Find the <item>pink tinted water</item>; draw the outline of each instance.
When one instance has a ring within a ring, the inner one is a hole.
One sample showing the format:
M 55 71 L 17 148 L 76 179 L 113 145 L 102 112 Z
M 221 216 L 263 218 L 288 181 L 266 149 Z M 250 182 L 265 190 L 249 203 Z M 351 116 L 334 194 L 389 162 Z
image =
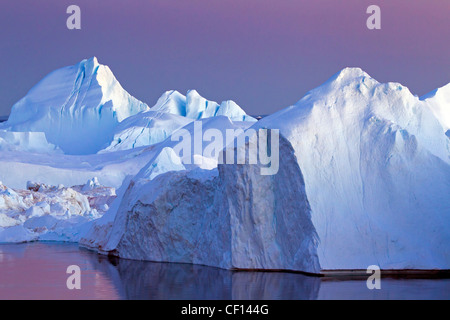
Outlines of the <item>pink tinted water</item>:
M 100 271 L 93 269 L 91 253 L 80 251 L 77 245 L 63 244 L 36 243 L 31 245 L 0 245 L 0 299 L 115 299 L 119 298 L 111 281 Z M 66 282 L 70 274 L 65 273 L 69 265 L 78 265 L 82 273 L 82 290 L 71 290 L 67 288 Z

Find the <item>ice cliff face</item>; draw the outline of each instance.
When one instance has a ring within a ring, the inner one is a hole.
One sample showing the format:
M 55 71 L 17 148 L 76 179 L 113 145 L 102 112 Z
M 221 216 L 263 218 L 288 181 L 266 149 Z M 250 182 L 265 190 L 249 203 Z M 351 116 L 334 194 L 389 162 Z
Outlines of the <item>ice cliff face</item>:
M 139 112 L 147 110 L 147 105 L 134 98 L 123 89 L 108 67 L 98 63 L 96 57 L 82 61 L 76 65 L 56 70 L 48 75 L 29 91 L 27 95 L 13 106 L 9 120 L 1 125 L 10 131 L 31 132 L 44 132 L 49 142 L 59 147 L 67 154 L 88 154 L 95 153 L 111 141 L 114 128 L 124 119 Z
M 4 130 L 0 130 L 0 151 L 4 152 L 11 151 L 16 151 L 36 153 L 46 153 L 50 154 L 57 153 L 62 153 L 62 151 L 56 146 L 49 143 L 48 142 L 44 133 L 42 132 L 12 132 Z
M 440 122 L 446 132 L 448 137 L 450 137 L 450 132 L 448 131 L 450 128 L 450 84 L 437 89 L 420 98 L 426 103 L 427 103 L 430 108 Z
M 311 218 L 309 204 L 305 194 L 303 178 L 290 143 L 282 137 L 280 151 L 286 160 L 281 164 L 278 175 L 268 176 L 261 176 L 259 165 L 219 165 L 218 169 L 208 170 L 197 169 L 191 170 L 172 170 L 150 179 L 153 161 L 146 167 L 130 182 L 118 209 L 113 223 L 94 224 L 88 236 L 81 240 L 82 245 L 97 249 L 101 252 L 131 259 L 190 263 L 214 266 L 227 269 L 287 269 L 315 273 L 320 270 L 316 249 L 318 240 Z M 285 185 L 289 185 L 291 192 L 285 193 Z
M 261 120 L 255 127 L 278 128 L 293 145 L 301 169 L 305 177 L 306 193 L 312 209 L 312 220 L 320 239 L 318 252 L 322 269 L 364 269 L 373 263 L 385 269 L 432 269 L 437 268 L 448 269 L 450 265 L 448 246 L 450 242 L 450 166 L 449 139 L 444 133 L 443 127 L 430 108 L 430 102 L 420 100 L 411 94 L 407 88 L 395 83 L 381 84 L 359 69 L 353 68 L 341 71 L 322 86 L 311 91 L 295 105 Z M 442 107 L 448 109 L 445 103 Z

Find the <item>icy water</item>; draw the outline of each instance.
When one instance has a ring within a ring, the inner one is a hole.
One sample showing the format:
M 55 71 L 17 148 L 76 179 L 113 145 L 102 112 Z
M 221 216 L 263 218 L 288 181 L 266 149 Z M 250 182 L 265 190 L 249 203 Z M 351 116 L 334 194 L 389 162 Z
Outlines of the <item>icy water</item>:
M 337 281 L 291 273 L 265 272 L 233 272 L 214 268 L 181 264 L 158 263 L 111 259 L 83 249 L 79 249 L 77 245 L 56 243 L 32 243 L 15 245 L 0 245 L 0 299 L 450 299 L 450 279 L 430 280 L 382 279 L 382 290 L 368 290 L 364 280 Z M 82 269 L 81 290 L 68 290 L 66 286 L 67 277 L 66 270 L 69 265 L 77 265 Z

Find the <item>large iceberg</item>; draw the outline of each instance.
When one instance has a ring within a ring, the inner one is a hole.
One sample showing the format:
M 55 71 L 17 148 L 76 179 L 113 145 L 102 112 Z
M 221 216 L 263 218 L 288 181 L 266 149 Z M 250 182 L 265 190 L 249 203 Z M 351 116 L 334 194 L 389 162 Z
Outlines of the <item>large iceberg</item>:
M 450 269 L 449 245 L 450 241 L 450 139 L 444 133 L 445 117 L 449 116 L 448 94 L 439 98 L 443 103 L 438 109 L 435 104 L 432 111 L 430 98 L 423 101 L 411 94 L 407 88 L 397 83 L 381 84 L 358 68 L 347 68 L 338 73 L 322 86 L 311 91 L 295 105 L 262 119 L 256 126 L 280 129 L 292 144 L 305 179 L 306 193 L 312 209 L 312 220 L 320 239 L 318 253 L 322 269 L 364 269 L 373 264 L 385 269 Z M 439 109 L 444 115 L 438 119 L 434 115 Z
M 291 145 L 286 139 L 281 138 L 280 149 L 285 158 L 276 175 L 261 175 L 259 165 L 219 164 L 218 168 L 207 170 L 199 168 L 187 171 L 183 167 L 171 168 L 155 176 L 151 174 L 155 165 L 160 165 L 159 161 L 151 161 L 129 184 L 126 190 L 121 195 L 115 209 L 93 224 L 90 232 L 81 240 L 80 245 L 95 249 L 102 253 L 131 259 L 202 264 L 228 269 L 294 270 L 318 274 L 320 267 L 316 251 L 318 238 L 311 220 L 310 208 L 304 188 L 304 182 Z M 162 149 L 164 163 L 177 163 L 176 155 L 166 149 Z M 287 184 L 291 192 L 284 192 Z
M 88 154 L 95 153 L 111 141 L 114 129 L 122 120 L 140 112 L 148 110 L 148 106 L 128 94 L 121 86 L 107 66 L 99 64 L 94 56 L 93 58 L 82 61 L 76 65 L 62 68 L 50 73 L 28 92 L 28 94 L 13 106 L 9 120 L 0 126 L 10 131 L 29 132 L 44 132 L 48 141 L 62 149 L 67 154 Z
M 442 119 L 437 119 L 430 101 L 413 96 L 406 87 L 395 83 L 380 84 L 360 69 L 350 68 L 341 71 L 320 87 L 311 91 L 296 104 L 256 123 L 251 129 L 272 128 L 281 130 L 279 172 L 272 176 L 261 176 L 257 165 L 237 165 L 219 164 L 217 169 L 205 170 L 167 164 L 180 162 L 169 149 L 153 160 L 131 181 L 105 224 L 97 222 L 81 243 L 102 253 L 133 259 L 203 264 L 227 268 L 258 269 L 288 269 L 313 272 L 321 270 L 364 269 L 373 264 L 385 269 L 450 269 L 450 258 L 448 254 L 450 213 L 450 174 L 449 139 L 444 133 Z M 152 178 L 154 164 L 166 169 Z

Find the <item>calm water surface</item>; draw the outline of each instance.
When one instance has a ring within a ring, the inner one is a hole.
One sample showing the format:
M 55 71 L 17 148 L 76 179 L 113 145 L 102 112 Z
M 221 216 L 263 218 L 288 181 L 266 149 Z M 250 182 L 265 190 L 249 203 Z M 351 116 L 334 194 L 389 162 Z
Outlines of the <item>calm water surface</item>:
M 143 262 L 118 259 L 111 259 L 83 249 L 74 244 L 48 243 L 28 243 L 30 244 L 0 245 L 0 299 L 450 299 L 450 279 L 433 280 L 382 279 L 382 290 L 368 290 L 364 280 L 340 281 L 333 281 L 291 273 L 253 272 L 234 272 L 208 267 L 180 264 Z M 66 286 L 67 277 L 66 270 L 69 265 L 79 265 L 82 271 L 82 290 L 68 290 Z

